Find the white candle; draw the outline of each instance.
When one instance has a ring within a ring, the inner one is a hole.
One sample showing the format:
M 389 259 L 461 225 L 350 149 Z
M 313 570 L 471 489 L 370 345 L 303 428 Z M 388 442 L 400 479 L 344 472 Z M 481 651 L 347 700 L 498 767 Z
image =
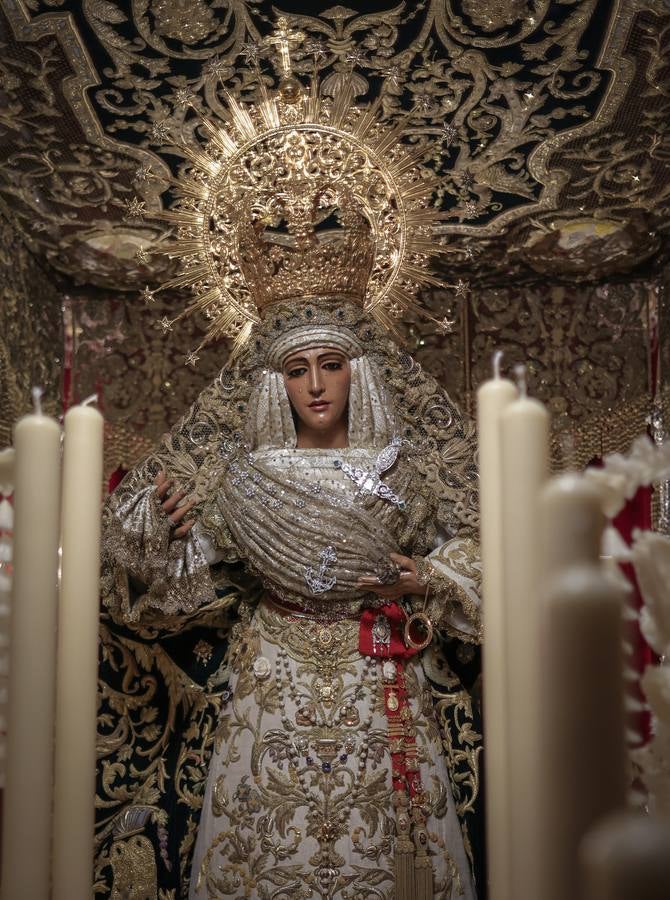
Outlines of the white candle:
M 581 846 L 580 855 L 583 874 L 584 900 L 667 900 L 670 890 L 670 821 L 658 819 L 630 811 L 626 811 L 603 820 L 588 833 Z
M 16 451 L 14 502 L 15 515 L 13 556 L 14 566 L 10 636 L 10 686 L 8 702 L 7 778 L 3 812 L 2 883 L 0 893 L 2 900 L 46 900 L 49 896 L 50 874 L 55 662 L 56 648 L 57 578 L 60 502 L 60 427 L 54 420 L 41 414 L 38 390 L 35 394 L 36 413 L 22 418 L 15 427 L 14 444 Z
M 504 585 L 506 612 L 506 670 L 508 757 L 508 795 L 510 799 L 511 895 L 514 900 L 539 900 L 541 876 L 537 865 L 538 821 L 545 813 L 539 806 L 539 759 L 540 730 L 539 719 L 542 702 L 539 685 L 540 665 L 539 638 L 540 620 L 539 595 L 539 528 L 538 507 L 539 493 L 548 475 L 549 416 L 543 405 L 526 394 L 525 368 L 518 367 L 521 395 L 504 410 L 500 418 L 502 458 Z
M 544 873 L 543 900 L 577 900 L 581 897 L 578 872 L 578 847 L 588 829 L 601 817 L 624 806 L 626 794 L 626 758 L 624 734 L 622 598 L 618 585 L 605 570 L 599 558 L 605 520 L 597 491 L 578 475 L 566 475 L 549 482 L 542 495 L 543 550 L 546 584 L 543 594 L 542 681 L 543 706 L 541 716 L 543 738 L 542 755 L 542 848 L 539 855 Z
M 4 789 L 6 783 L 5 772 L 7 725 L 7 709 L 9 674 L 9 639 L 12 575 L 12 555 L 14 510 L 7 497 L 14 490 L 9 477 L 6 473 L 0 477 L 0 789 Z M 3 466 L 0 459 L 0 472 Z M 13 481 L 13 472 L 10 479 Z
M 482 384 L 477 393 L 478 446 L 480 505 L 480 532 L 483 584 L 483 705 L 486 746 L 485 760 L 487 851 L 487 867 L 490 900 L 512 900 L 509 871 L 510 851 L 510 805 L 512 800 L 508 791 L 508 756 L 505 626 L 506 612 L 504 597 L 502 506 L 502 467 L 500 437 L 500 415 L 519 395 L 512 381 L 500 377 L 501 351 L 494 354 L 494 377 Z
M 91 900 L 93 873 L 96 743 L 100 528 L 102 470 L 103 418 L 97 410 L 86 406 L 75 406 L 66 413 L 63 476 L 62 555 L 59 614 L 54 808 L 53 881 L 53 900 Z

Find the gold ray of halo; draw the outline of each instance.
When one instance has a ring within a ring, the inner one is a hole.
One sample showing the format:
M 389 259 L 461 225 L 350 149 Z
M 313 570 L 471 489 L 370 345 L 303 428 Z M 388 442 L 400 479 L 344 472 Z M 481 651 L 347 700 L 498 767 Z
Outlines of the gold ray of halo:
M 232 156 L 238 149 L 238 145 L 232 136 L 225 131 L 221 127 L 216 125 L 205 117 L 199 117 L 201 125 L 216 147 L 223 153 L 225 158 Z
M 160 210 L 146 214 L 152 218 L 169 223 L 174 223 L 185 226 L 198 226 L 203 224 L 204 218 L 203 212 L 178 209 L 173 210 Z
M 318 77 L 316 76 L 311 80 L 309 92 L 304 101 L 304 115 L 305 121 L 309 121 L 316 122 L 320 121 L 321 113 L 321 96 L 319 88 L 320 84 Z
M 172 288 L 177 288 L 189 286 L 201 280 L 210 273 L 210 265 L 206 263 L 187 270 L 166 282 L 165 287 Z
M 269 96 L 265 83 L 261 81 L 260 92 L 261 99 L 258 105 L 259 111 L 263 122 L 267 130 L 279 128 L 281 124 L 276 99 Z
M 330 126 L 336 128 L 341 128 L 352 108 L 353 92 L 353 86 L 349 80 L 339 90 L 333 106 L 330 118 Z
M 240 134 L 245 140 L 250 141 L 257 137 L 258 133 L 254 122 L 249 112 L 230 93 L 225 92 L 224 96 L 232 122 Z
M 384 330 L 391 334 L 396 341 L 401 344 L 403 343 L 403 336 L 398 327 L 395 321 L 386 308 L 382 304 L 377 304 L 369 308 L 371 315 Z
M 371 149 L 378 157 L 384 157 L 394 146 L 398 145 L 402 136 L 405 133 L 408 116 L 406 113 L 393 127 L 370 144 Z
M 231 366 L 243 350 L 250 336 L 253 325 L 253 322 L 247 321 L 242 327 L 234 339 L 226 366 L 227 367 Z
M 412 294 L 397 283 L 390 286 L 387 297 L 398 306 L 406 310 L 411 310 L 417 312 L 421 310 Z
M 438 178 L 429 177 L 421 180 L 409 186 L 403 187 L 401 195 L 404 201 L 410 203 L 423 200 L 432 195 L 435 189 L 439 186 L 440 182 Z M 408 212 L 408 215 L 415 214 L 420 217 L 421 222 L 426 223 L 428 218 L 438 220 L 442 211 L 423 208 L 417 211 L 412 210 Z
M 394 161 L 389 165 L 388 170 L 392 177 L 399 179 L 410 172 L 415 171 L 417 164 L 425 158 L 426 154 L 425 149 L 421 147 L 412 149 L 399 159 Z
M 189 145 L 183 145 L 178 145 L 180 150 L 189 161 L 198 169 L 207 175 L 213 177 L 217 175 L 221 167 L 221 163 L 213 159 L 203 152 L 194 150 Z
M 355 124 L 352 129 L 352 133 L 359 141 L 363 141 L 367 136 L 371 128 L 378 123 L 378 115 L 382 105 L 382 100 L 379 96 L 368 107 L 363 114 Z
M 446 252 L 444 248 L 429 241 L 424 241 L 417 239 L 412 239 L 408 244 L 407 248 L 409 252 L 428 256 L 435 256 L 440 255 Z
M 182 240 L 184 241 L 165 242 L 160 248 L 159 252 L 172 258 L 179 258 L 192 256 L 196 257 L 202 253 L 206 252 L 206 248 L 202 240 Z
M 199 295 L 191 304 L 193 308 L 204 311 L 211 307 L 216 305 L 223 306 L 220 316 L 226 318 L 229 314 L 233 320 L 238 317 L 256 322 L 260 322 L 260 317 L 254 314 L 230 294 L 220 287 L 217 286 Z
M 194 198 L 198 200 L 205 200 L 208 193 L 208 188 L 203 184 L 188 178 L 181 179 L 169 178 L 168 183 L 177 191 L 182 195 Z
M 447 287 L 442 279 L 432 274 L 427 270 L 411 264 L 406 263 L 401 266 L 401 275 L 399 272 L 399 277 L 404 277 L 419 284 L 428 284 L 439 287 Z

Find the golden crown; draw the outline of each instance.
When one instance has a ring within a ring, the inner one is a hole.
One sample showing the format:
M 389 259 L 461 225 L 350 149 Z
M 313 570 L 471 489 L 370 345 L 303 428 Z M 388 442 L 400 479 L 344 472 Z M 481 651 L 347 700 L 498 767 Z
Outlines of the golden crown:
M 273 175 L 275 191 L 251 193 L 240 201 L 237 234 L 239 265 L 258 312 L 275 302 L 294 299 L 316 299 L 325 295 L 339 297 L 363 304 L 374 260 L 374 237 L 367 217 L 360 207 L 353 184 L 347 177 L 312 179 L 302 177 L 300 169 L 317 148 L 322 162 L 337 154 L 337 141 L 319 132 L 300 132 L 287 136 L 273 136 L 267 142 L 273 157 L 285 159 L 280 172 Z M 328 165 L 332 172 L 337 165 Z
M 290 72 L 289 39 L 282 40 L 280 27 L 279 47 L 281 75 L 277 89 L 269 91 L 261 78 L 257 101 L 246 104 L 227 94 L 225 116 L 219 120 L 200 119 L 207 142 L 197 150 L 188 145 L 180 146 L 191 166 L 184 176 L 173 181 L 174 204 L 170 210 L 144 214 L 176 226 L 176 238 L 158 250 L 182 261 L 180 274 L 158 289 L 190 287 L 194 300 L 174 319 L 163 321 L 164 328 L 198 310 L 212 322 L 205 342 L 234 334 L 238 350 L 268 305 L 285 300 L 336 298 L 354 301 L 394 332 L 393 320 L 415 306 L 418 287 L 428 284 L 443 286 L 443 282 L 428 271 L 429 258 L 442 250 L 432 240 L 432 227 L 441 214 L 429 202 L 438 182 L 417 165 L 426 152 L 401 143 L 404 126 L 383 124 L 379 100 L 365 108 L 354 104 L 354 89 L 345 81 L 335 98 L 323 95 L 316 77 L 306 88 Z M 145 288 L 144 297 L 149 302 L 156 291 Z

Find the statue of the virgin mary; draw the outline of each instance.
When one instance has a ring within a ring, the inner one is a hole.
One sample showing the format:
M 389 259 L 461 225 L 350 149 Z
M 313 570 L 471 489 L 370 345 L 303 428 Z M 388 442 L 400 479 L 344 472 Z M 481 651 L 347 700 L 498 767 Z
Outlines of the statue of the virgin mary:
M 440 387 L 395 342 L 392 328 L 412 279 L 421 281 L 429 247 L 431 185 L 416 174 L 410 154 L 378 123 L 375 111 L 355 108 L 349 95 L 329 102 L 287 76 L 253 108 L 231 103 L 226 126 L 206 125 L 212 141 L 180 186 L 174 254 L 185 258 L 184 271 L 217 333 L 238 329 L 235 357 L 148 459 L 125 478 L 105 506 L 103 671 L 97 889 L 113 881 L 112 896 L 176 898 L 474 898 L 485 895 L 477 880 L 474 810 L 479 789 L 480 742 L 471 696 L 458 678 L 475 667 L 480 632 L 476 484 L 472 430 Z M 147 723 L 169 718 L 147 741 L 131 722 L 150 695 L 154 706 Z M 154 698 L 159 673 L 172 691 L 182 690 L 179 704 Z M 147 654 L 161 661 L 143 682 L 138 670 L 151 668 Z

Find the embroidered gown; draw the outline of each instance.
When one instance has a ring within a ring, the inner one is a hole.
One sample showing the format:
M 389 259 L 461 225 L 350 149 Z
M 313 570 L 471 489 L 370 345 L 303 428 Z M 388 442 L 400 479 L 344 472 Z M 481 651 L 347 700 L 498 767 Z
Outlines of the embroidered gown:
M 268 594 L 236 629 L 232 647 L 230 696 L 219 721 L 195 850 L 189 897 L 193 900 L 228 897 L 321 898 L 395 897 L 394 838 L 396 832 L 388 719 L 384 713 L 385 686 L 395 684 L 396 664 L 359 653 L 359 618 L 348 603 L 334 604 L 328 615 L 314 617 L 289 609 Z M 415 739 L 428 814 L 429 856 L 433 871 L 433 897 L 448 900 L 476 897 L 442 743 L 443 738 L 424 668 L 436 664 L 429 654 L 408 659 L 404 669 L 410 727 Z M 362 450 L 275 450 L 253 454 L 255 463 L 280 471 L 292 482 L 301 481 L 339 496 L 346 507 L 356 503 L 357 484 L 343 473 L 342 461 L 370 471 L 378 454 Z M 458 539 L 433 555 L 432 565 L 447 567 L 466 595 L 475 603 L 477 571 Z M 468 621 L 460 608 L 451 626 L 472 637 L 477 622 Z M 217 558 L 206 539 L 201 539 L 212 562 Z M 400 518 L 399 511 L 387 503 L 387 512 Z
M 482 899 L 480 790 L 481 742 L 476 704 L 461 679 L 473 684 L 478 664 L 480 576 L 471 501 L 473 436 L 438 384 L 362 323 L 363 335 L 377 356 L 351 359 L 348 450 L 298 450 L 282 378 L 263 364 L 263 353 L 207 388 L 155 454 L 125 479 L 105 507 L 102 581 L 103 609 L 96 890 L 119 900 L 203 900 L 207 898 L 409 898 L 422 876 L 424 897 Z M 391 552 L 413 555 L 429 595 L 403 599 L 406 613 L 425 608 L 437 628 L 433 643 L 420 654 L 398 654 L 397 609 L 356 587 L 360 575 L 387 576 Z M 195 527 L 185 539 L 175 541 L 152 480 L 161 467 L 199 498 Z M 305 312 L 292 307 L 281 318 L 282 332 Z

